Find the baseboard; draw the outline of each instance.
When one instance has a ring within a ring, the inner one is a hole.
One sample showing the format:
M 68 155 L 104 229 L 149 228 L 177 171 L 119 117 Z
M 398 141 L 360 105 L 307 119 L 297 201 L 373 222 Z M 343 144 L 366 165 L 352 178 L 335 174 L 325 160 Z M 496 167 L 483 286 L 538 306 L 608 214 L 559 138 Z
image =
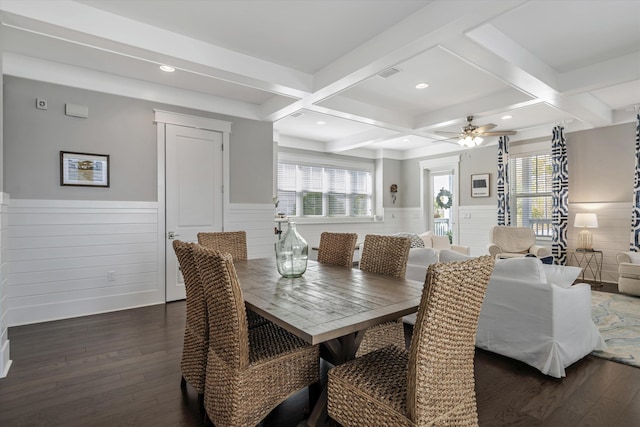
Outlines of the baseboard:
M 160 296 L 157 290 L 133 294 L 127 294 L 95 298 L 78 301 L 76 300 L 36 306 L 26 306 L 9 309 L 10 327 L 72 318 L 142 307 L 151 305 L 164 304 L 164 295 Z

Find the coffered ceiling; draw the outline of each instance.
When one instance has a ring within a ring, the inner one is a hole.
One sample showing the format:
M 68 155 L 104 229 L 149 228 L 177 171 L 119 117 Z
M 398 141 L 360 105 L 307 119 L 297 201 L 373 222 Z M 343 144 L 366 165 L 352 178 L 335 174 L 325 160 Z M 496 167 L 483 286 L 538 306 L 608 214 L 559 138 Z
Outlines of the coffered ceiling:
M 251 0 L 169 1 L 134 0 L 28 1 L 0 0 L 5 74 L 157 101 L 241 117 L 274 122 L 274 136 L 281 145 L 345 154 L 407 158 L 460 150 L 455 141 L 444 141 L 437 131 L 458 132 L 465 123 L 465 116 L 473 115 L 475 125 L 497 124 L 493 131 L 517 130 L 511 141 L 548 136 L 553 126 L 561 121 L 569 132 L 633 121 L 640 98 L 640 1 L 594 0 L 519 1 L 449 0 Z M 161 63 L 177 68 L 173 74 L 158 70 Z M 428 83 L 427 89 L 415 89 L 417 83 Z M 495 144 L 496 138 L 488 137 L 483 144 Z

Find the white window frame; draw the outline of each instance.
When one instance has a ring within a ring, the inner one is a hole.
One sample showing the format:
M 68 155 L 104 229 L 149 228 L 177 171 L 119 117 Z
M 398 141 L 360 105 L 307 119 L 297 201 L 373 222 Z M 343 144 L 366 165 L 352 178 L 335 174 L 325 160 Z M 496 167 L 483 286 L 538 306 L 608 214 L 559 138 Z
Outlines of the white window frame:
M 541 155 L 547 155 L 551 156 L 552 151 L 550 140 L 541 142 L 518 145 L 510 147 L 509 160 L 509 173 L 514 175 L 515 171 L 515 158 L 528 158 Z M 517 200 L 515 188 L 515 181 L 511 174 L 509 183 L 510 187 L 510 205 L 511 225 L 516 226 L 517 204 Z M 553 238 L 550 236 L 542 236 L 536 235 L 536 240 L 540 242 L 549 242 Z M 551 217 L 547 219 L 551 222 Z M 552 193 L 548 195 L 552 197 Z
M 370 160 L 361 162 L 357 161 L 352 161 L 299 154 L 280 152 L 278 155 L 276 167 L 276 179 L 277 181 L 277 165 L 281 163 L 296 164 L 296 165 L 364 171 L 370 174 L 372 183 L 371 194 L 371 215 L 362 217 L 347 216 L 343 217 L 339 216 L 304 216 L 300 215 L 293 217 L 296 223 L 306 224 L 321 223 L 363 223 L 374 222 L 376 217 L 376 185 L 375 162 Z M 329 193 L 323 192 L 323 211 L 328 208 L 327 198 Z M 299 211 L 302 212 L 302 200 L 297 200 L 297 204 L 300 208 Z M 297 199 L 301 199 L 303 193 L 296 191 Z M 275 189 L 277 195 L 278 185 L 276 181 Z

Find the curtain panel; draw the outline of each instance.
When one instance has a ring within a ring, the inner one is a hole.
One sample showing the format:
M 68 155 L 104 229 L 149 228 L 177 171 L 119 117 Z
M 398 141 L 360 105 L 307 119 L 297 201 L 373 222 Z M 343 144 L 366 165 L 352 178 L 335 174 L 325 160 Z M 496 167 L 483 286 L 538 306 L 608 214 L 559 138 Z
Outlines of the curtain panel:
M 637 113 L 637 117 L 635 141 L 635 167 L 634 184 L 633 203 L 631 223 L 631 227 L 630 250 L 636 252 L 640 250 L 640 113 Z
M 497 224 L 504 226 L 511 226 L 510 209 L 510 190 L 508 160 L 509 162 L 508 144 L 509 138 L 506 136 L 501 136 L 498 141 L 497 189 Z
M 552 147 L 552 162 L 553 166 L 552 179 L 552 198 L 553 202 L 552 213 L 552 252 L 556 264 L 561 265 L 566 265 L 567 255 L 567 237 L 568 215 L 568 166 L 566 140 L 564 136 L 564 126 L 557 126 L 553 128 Z

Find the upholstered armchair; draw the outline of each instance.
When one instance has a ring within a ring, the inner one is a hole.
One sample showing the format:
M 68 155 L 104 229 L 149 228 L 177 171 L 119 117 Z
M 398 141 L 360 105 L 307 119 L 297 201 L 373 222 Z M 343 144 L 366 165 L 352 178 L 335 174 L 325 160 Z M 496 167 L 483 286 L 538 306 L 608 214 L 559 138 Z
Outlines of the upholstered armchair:
M 439 251 L 444 249 L 449 250 L 453 250 L 467 256 L 470 255 L 470 246 L 455 245 L 450 243 L 448 236 L 439 236 L 435 235 L 430 231 L 425 232 L 419 235 L 424 243 L 424 248 L 432 248 Z
M 495 258 L 501 258 L 522 257 L 530 254 L 540 258 L 551 256 L 551 250 L 545 246 L 536 245 L 536 238 L 533 229 L 526 227 L 494 226 L 490 229 L 489 236 L 489 243 L 487 247 L 489 254 Z
M 616 259 L 619 265 L 618 270 L 619 275 L 618 280 L 618 292 L 636 295 L 640 295 L 640 252 L 622 252 L 617 254 Z

